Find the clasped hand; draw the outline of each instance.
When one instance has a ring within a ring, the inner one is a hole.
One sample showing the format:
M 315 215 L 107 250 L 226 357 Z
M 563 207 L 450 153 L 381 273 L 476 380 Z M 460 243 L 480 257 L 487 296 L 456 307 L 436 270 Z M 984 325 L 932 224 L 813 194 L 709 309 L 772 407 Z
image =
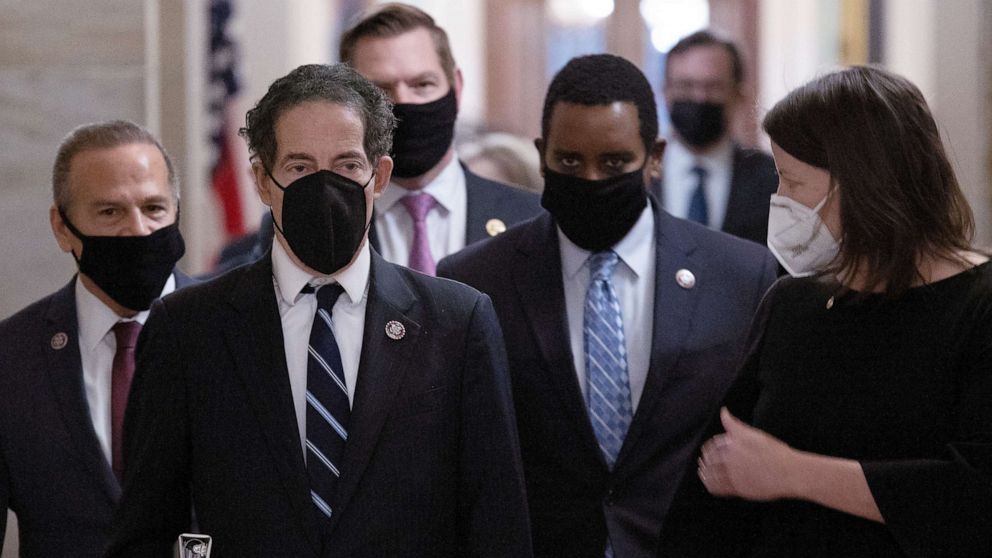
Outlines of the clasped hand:
M 799 452 L 776 438 L 737 419 L 725 407 L 720 410 L 720 419 L 726 433 L 714 436 L 703 445 L 698 464 L 698 476 L 708 491 L 715 496 L 735 496 L 749 500 L 764 501 L 792 497 L 797 494 Z

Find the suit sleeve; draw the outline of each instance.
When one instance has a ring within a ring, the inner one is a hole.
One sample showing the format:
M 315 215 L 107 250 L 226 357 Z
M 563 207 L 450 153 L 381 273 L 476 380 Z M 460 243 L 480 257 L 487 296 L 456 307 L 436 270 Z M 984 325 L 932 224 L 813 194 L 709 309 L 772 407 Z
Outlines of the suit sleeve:
M 0 450 L 0 549 L 2 549 L 5 539 L 5 535 L 7 523 L 9 500 L 9 474 L 3 452 Z
M 182 357 L 175 327 L 164 304 L 156 302 L 139 339 L 137 365 L 124 422 L 124 447 L 125 475 L 122 499 L 116 513 L 108 557 L 152 556 L 171 557 L 174 544 L 179 534 L 190 529 L 189 446 L 186 425 L 187 414 Z
M 460 496 L 459 531 L 462 537 L 462 556 L 524 558 L 532 556 L 531 541 L 519 445 L 511 394 L 507 359 L 502 335 L 490 298 L 480 295 L 469 322 L 462 384 L 461 411 L 463 425 L 461 437 L 459 492 Z
M 698 477 L 696 465 L 700 452 L 698 447 L 689 465 L 663 524 L 657 556 L 665 558 L 730 558 L 743 555 L 751 540 L 757 533 L 762 504 L 735 498 L 721 498 L 710 495 Z M 746 345 L 746 352 L 737 377 L 726 394 L 721 406 L 725 406 L 736 416 L 746 422 L 752 422 L 753 413 L 761 388 L 759 374 L 761 348 L 776 289 L 774 285 L 764 296 L 750 328 Z M 718 413 L 711 418 L 701 440 L 700 445 L 723 430 Z
M 972 331 L 970 342 L 970 355 L 958 375 L 957 425 L 951 442 L 946 447 L 943 459 L 862 462 L 862 466 L 872 494 L 890 532 L 906 555 L 915 558 L 939 556 L 992 556 L 992 308 L 986 308 L 980 321 L 981 325 Z

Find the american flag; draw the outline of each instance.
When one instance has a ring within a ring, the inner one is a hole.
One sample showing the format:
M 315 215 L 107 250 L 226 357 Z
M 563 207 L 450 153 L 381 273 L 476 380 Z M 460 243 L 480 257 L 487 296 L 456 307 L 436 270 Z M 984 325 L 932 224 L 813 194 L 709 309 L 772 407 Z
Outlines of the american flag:
M 214 150 L 211 172 L 212 187 L 219 203 L 224 233 L 228 240 L 240 237 L 257 224 L 253 221 L 246 224 L 246 219 L 252 215 L 249 203 L 254 201 L 247 178 L 247 157 L 245 145 L 236 135 L 235 101 L 240 89 L 237 73 L 238 51 L 236 42 L 231 38 L 230 27 L 234 6 L 233 0 L 210 0 L 209 71 L 209 85 L 208 90 L 211 140 Z

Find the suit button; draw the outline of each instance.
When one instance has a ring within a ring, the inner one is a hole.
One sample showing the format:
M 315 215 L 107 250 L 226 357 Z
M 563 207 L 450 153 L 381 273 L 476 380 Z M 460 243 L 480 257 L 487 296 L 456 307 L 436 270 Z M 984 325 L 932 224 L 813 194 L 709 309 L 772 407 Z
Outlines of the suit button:
M 612 488 L 611 488 L 607 490 L 604 500 L 604 504 L 607 506 L 611 506 L 614 504 L 614 500 L 613 496 L 614 492 Z

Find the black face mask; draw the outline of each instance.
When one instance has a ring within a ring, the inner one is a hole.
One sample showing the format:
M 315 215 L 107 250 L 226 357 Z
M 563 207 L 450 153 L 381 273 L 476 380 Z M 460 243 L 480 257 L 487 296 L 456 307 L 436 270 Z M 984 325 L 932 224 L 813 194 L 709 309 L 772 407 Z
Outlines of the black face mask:
M 136 311 L 146 311 L 155 299 L 159 297 L 177 262 L 185 254 L 185 245 L 178 227 L 178 215 L 175 223 L 161 228 L 146 236 L 89 236 L 82 233 L 71 223 L 63 210 L 59 209 L 59 214 L 69 230 L 83 242 L 81 258 L 73 252 L 81 273 L 86 275 L 113 300 L 125 308 Z
M 611 247 L 621 240 L 634 225 L 647 204 L 647 196 L 644 184 L 643 169 L 601 180 L 592 181 L 544 169 L 545 186 L 541 202 L 543 207 L 549 211 L 566 237 L 581 248 L 594 252 L 604 250 Z
M 721 104 L 711 103 L 701 103 L 689 101 L 675 101 L 670 108 L 670 119 L 679 136 L 688 144 L 694 147 L 704 147 L 713 143 L 723 135 L 726 129 L 725 106 Z
M 277 224 L 273 215 L 273 223 L 286 240 L 293 253 L 307 266 L 325 275 L 333 274 L 347 265 L 352 259 L 360 246 L 371 221 L 367 221 L 367 205 L 364 191 L 374 176 L 364 185 L 327 170 L 322 170 L 295 180 L 285 188 L 269 174 L 270 179 L 284 192 L 282 207 L 282 226 Z
M 400 178 L 409 178 L 423 175 L 440 162 L 452 143 L 457 112 L 457 104 L 453 87 L 445 96 L 435 101 L 423 104 L 395 104 L 392 111 L 399 122 L 394 133 L 392 156 L 394 160 L 393 175 Z

